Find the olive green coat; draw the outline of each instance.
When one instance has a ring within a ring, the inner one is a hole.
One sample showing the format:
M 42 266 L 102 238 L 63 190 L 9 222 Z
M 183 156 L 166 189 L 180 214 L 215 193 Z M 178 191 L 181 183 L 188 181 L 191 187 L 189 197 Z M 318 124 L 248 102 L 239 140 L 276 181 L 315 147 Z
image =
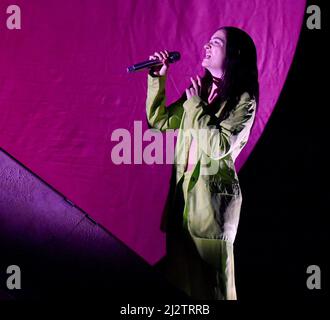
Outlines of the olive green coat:
M 170 228 L 170 216 L 178 213 L 173 206 L 173 200 L 176 188 L 186 168 L 191 137 L 195 134 L 198 142 L 198 158 L 189 182 L 187 198 L 184 207 L 184 215 L 190 233 L 196 238 L 225 240 L 234 243 L 239 220 L 242 198 L 240 186 L 234 164 L 236 158 L 247 142 L 254 119 L 256 108 L 256 101 L 250 97 L 248 93 L 244 93 L 240 98 L 236 106 L 222 120 L 217 122 L 224 109 L 226 102 L 222 103 L 218 111 L 212 115 L 207 112 L 208 104 L 198 96 L 193 96 L 185 101 L 181 98 L 177 101 L 166 107 L 165 86 L 167 76 L 152 76 L 149 72 L 148 77 L 148 86 L 146 104 L 146 113 L 149 126 L 163 131 L 171 129 L 178 129 L 177 140 L 175 150 L 175 158 L 169 193 L 163 214 L 162 230 L 167 232 Z M 199 135 L 199 131 L 204 133 Z

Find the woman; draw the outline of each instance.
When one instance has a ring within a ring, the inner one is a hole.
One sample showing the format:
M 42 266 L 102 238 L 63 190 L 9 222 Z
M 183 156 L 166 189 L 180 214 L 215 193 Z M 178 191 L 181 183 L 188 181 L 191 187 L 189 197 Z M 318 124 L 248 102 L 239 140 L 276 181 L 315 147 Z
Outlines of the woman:
M 147 119 L 149 126 L 160 130 L 179 129 L 175 153 L 175 160 L 169 193 L 163 215 L 162 230 L 167 232 L 167 256 L 157 265 L 171 282 L 196 299 L 236 299 L 234 271 L 233 244 L 235 239 L 241 207 L 242 197 L 234 162 L 248 140 L 255 116 L 259 92 L 256 51 L 253 41 L 244 31 L 233 27 L 223 27 L 215 31 L 208 43 L 204 45 L 205 57 L 202 62 L 205 72 L 203 77 L 190 78 L 191 84 L 177 101 L 166 108 L 165 103 L 165 82 L 169 67 L 167 50 L 156 52 L 148 58 L 162 60 L 161 66 L 151 68 L 148 77 L 148 90 L 146 104 Z

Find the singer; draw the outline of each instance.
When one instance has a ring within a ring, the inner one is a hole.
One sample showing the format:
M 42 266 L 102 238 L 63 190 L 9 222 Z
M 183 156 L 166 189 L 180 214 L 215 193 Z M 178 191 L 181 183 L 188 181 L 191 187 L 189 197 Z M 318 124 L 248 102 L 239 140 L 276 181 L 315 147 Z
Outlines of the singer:
M 247 142 L 254 122 L 259 94 L 256 48 L 250 36 L 240 29 L 233 27 L 222 27 L 215 32 L 204 46 L 205 56 L 202 62 L 204 75 L 190 78 L 191 83 L 179 99 L 166 108 L 165 84 L 169 67 L 167 50 L 156 52 L 148 59 L 160 59 L 163 65 L 151 67 L 148 74 L 148 87 L 146 103 L 146 113 L 149 126 L 160 130 L 179 129 L 175 153 L 177 158 L 186 159 L 185 163 L 174 163 L 170 188 L 163 214 L 162 229 L 167 234 L 167 255 L 155 266 L 174 284 L 195 299 L 237 300 L 234 272 L 234 259 L 233 244 L 236 236 L 242 200 L 241 190 L 234 164 L 235 160 Z M 185 136 L 182 132 L 189 129 L 215 131 L 207 141 Z M 211 170 L 212 164 L 217 164 L 218 171 Z M 211 166 L 202 166 L 205 162 Z

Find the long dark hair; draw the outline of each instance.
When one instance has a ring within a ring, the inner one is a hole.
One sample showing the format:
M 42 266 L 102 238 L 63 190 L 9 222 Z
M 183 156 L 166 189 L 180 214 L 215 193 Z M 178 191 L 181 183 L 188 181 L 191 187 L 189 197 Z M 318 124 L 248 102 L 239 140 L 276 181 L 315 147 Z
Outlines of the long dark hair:
M 240 29 L 235 27 L 225 26 L 218 29 L 219 30 L 224 30 L 226 34 L 226 54 L 224 62 L 224 73 L 220 90 L 218 96 L 212 101 L 208 107 L 208 112 L 215 114 L 219 110 L 220 105 L 223 101 L 227 101 L 224 114 L 221 115 L 225 116 L 235 107 L 240 97 L 244 92 L 248 92 L 251 98 L 255 99 L 258 106 L 259 96 L 259 90 L 256 48 L 252 39 L 247 33 Z M 209 70 L 205 68 L 205 73 L 201 79 L 202 88 L 201 97 L 204 101 L 208 101 L 208 97 L 212 86 L 212 75 Z M 182 95 L 186 100 L 186 92 Z

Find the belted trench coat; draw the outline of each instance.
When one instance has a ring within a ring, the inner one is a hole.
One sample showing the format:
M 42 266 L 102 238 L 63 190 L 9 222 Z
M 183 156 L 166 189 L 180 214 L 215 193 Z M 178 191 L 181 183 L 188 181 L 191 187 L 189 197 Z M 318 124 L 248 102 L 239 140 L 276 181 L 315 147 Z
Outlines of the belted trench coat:
M 146 105 L 147 120 L 150 127 L 163 131 L 171 129 L 178 129 L 173 168 L 168 195 L 164 209 L 162 220 L 161 229 L 166 232 L 175 227 L 175 216 L 179 214 L 176 210 L 174 200 L 178 184 L 184 173 L 188 159 L 189 147 L 193 136 L 197 139 L 198 151 L 196 160 L 188 186 L 187 200 L 184 205 L 183 215 L 187 220 L 187 226 L 190 233 L 195 239 L 219 239 L 233 243 L 235 239 L 239 220 L 242 198 L 239 182 L 234 163 L 238 155 L 247 143 L 256 112 L 256 101 L 246 93 L 242 94 L 238 101 L 225 118 L 223 117 L 226 101 L 222 102 L 217 112 L 212 115 L 207 112 L 209 104 L 196 95 L 184 100 L 182 98 L 166 107 L 165 85 L 167 76 L 154 76 L 148 73 L 148 82 Z

